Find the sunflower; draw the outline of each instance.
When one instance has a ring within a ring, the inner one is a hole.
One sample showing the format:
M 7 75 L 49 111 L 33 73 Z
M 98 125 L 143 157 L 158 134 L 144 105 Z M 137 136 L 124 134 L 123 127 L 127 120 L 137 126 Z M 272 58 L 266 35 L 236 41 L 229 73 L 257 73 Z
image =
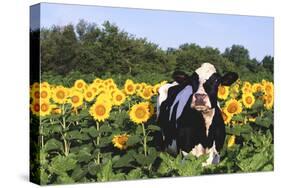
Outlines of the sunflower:
M 141 93 L 140 91 L 140 95 L 143 99 L 147 100 L 150 100 L 153 94 L 152 91 L 153 90 L 149 87 L 145 87 Z
M 104 83 L 99 83 L 101 84 L 96 84 L 98 89 L 99 93 L 101 93 L 105 91 L 106 91 L 106 87 L 105 87 Z
M 233 115 L 227 112 L 226 109 L 227 108 L 225 108 L 221 110 L 221 113 L 225 124 L 229 124 L 233 116 Z
M 62 113 L 62 109 L 60 108 L 56 105 L 51 105 L 52 110 L 51 113 L 54 114 L 61 114 Z
M 98 85 L 94 83 L 90 84 L 88 88 L 90 88 L 93 92 L 93 93 L 95 96 L 99 94 L 100 90 L 98 89 Z
M 229 137 L 227 146 L 228 148 L 233 146 L 235 143 L 235 137 L 236 139 L 235 135 L 233 135 Z
M 70 94 L 69 102 L 72 106 L 72 107 L 76 108 L 82 105 L 83 103 L 83 94 L 80 92 L 76 90 L 72 90 Z
M 116 90 L 117 88 L 116 84 L 112 83 L 110 83 L 107 88 L 109 89 L 107 90 L 113 91 L 111 90 Z
M 267 94 L 263 96 L 264 102 L 264 107 L 269 110 L 270 109 L 273 107 L 273 103 L 274 99 L 273 94 L 269 93 L 270 94 Z
M 121 150 L 123 150 L 127 148 L 127 145 L 126 144 L 128 140 L 129 136 L 129 134 L 128 136 L 125 132 L 125 134 L 119 135 L 115 135 L 112 140 L 112 142 L 114 145 L 114 147 L 116 147 Z
M 158 93 L 158 91 L 161 86 L 161 84 L 157 84 L 153 86 L 153 92 L 156 96 Z
M 40 88 L 50 89 L 48 90 L 52 89 L 51 88 L 50 84 L 47 82 L 43 82 L 41 83 L 40 84 Z
M 154 115 L 155 111 L 153 104 L 149 102 L 144 102 L 147 106 L 149 113 L 149 115 L 150 117 Z
M 103 80 L 99 78 L 95 78 L 97 79 L 93 80 L 94 85 L 95 84 L 99 84 L 103 83 Z
M 103 103 L 106 103 L 111 106 L 112 104 L 112 97 L 110 93 L 108 92 L 104 92 L 100 93 L 100 94 L 96 99 L 96 101 L 99 101 Z
M 218 88 L 218 97 L 219 99 L 223 99 L 223 100 L 227 99 L 227 98 L 229 94 L 229 87 L 228 86 L 224 86 L 220 85 Z
M 52 110 L 52 108 L 50 102 L 47 100 L 41 100 L 40 103 L 40 116 L 45 116 L 50 114 Z
M 268 94 L 272 94 L 274 90 L 273 83 L 271 82 L 266 81 L 266 83 L 265 81 L 263 85 L 265 93 Z
M 230 88 L 229 95 L 231 98 L 237 98 L 239 94 L 239 85 L 235 84 L 237 85 L 234 85 L 234 86 Z
M 238 114 L 242 112 L 242 106 L 241 102 L 240 102 L 235 99 L 230 99 L 230 100 L 226 102 L 226 109 L 225 109 L 227 113 L 232 114 L 230 115 Z
M 51 97 L 51 91 L 50 87 L 41 87 L 40 90 L 40 99 L 45 100 L 49 100 Z
M 112 100 L 114 105 L 120 106 L 121 104 L 125 102 L 126 97 L 124 93 L 122 91 L 118 90 L 116 90 L 112 95 Z
M 32 99 L 35 100 L 39 100 L 40 98 L 40 88 L 38 87 L 32 87 L 30 92 L 31 96 Z
M 107 82 L 109 84 L 115 84 L 114 80 L 111 78 L 109 78 L 104 81 Z
M 92 88 L 88 88 L 83 92 L 84 98 L 87 102 L 90 102 L 95 98 L 96 94 L 93 90 Z
M 41 116 L 45 116 L 50 114 L 52 110 L 52 106 L 48 100 L 34 100 L 31 105 L 31 110 L 34 115 Z
M 147 87 L 147 84 L 143 82 L 141 83 L 140 84 L 140 88 L 141 86 L 140 90 L 142 90 Z
M 31 90 L 32 89 L 40 88 L 40 84 L 38 82 L 34 82 L 31 86 Z
M 69 89 L 66 88 L 62 86 L 58 86 L 54 88 L 52 92 L 52 98 L 54 101 L 55 102 L 59 104 L 63 104 L 67 102 L 67 99 L 69 95 Z
M 126 80 L 124 87 L 124 90 L 127 95 L 133 95 L 135 93 L 136 87 L 132 80 L 128 80 L 130 79 Z
M 86 82 L 84 80 L 80 79 L 78 80 L 76 80 L 74 84 L 74 88 L 80 91 L 85 90 L 87 86 Z
M 140 92 L 142 89 L 142 85 L 138 83 L 136 85 L 135 83 L 136 92 Z
M 141 102 L 143 103 L 136 104 L 132 107 L 129 113 L 130 119 L 134 122 L 138 124 L 144 123 L 149 119 L 150 115 L 147 103 Z
M 91 106 L 89 112 L 94 119 L 98 121 L 105 121 L 109 116 L 109 114 L 111 110 L 111 105 L 109 105 L 106 103 L 104 103 L 100 101 L 96 101 L 96 103 Z
M 247 108 L 251 108 L 255 102 L 255 98 L 252 93 L 244 93 L 242 96 L 242 101 L 245 107 Z
M 252 87 L 253 93 L 262 92 L 263 92 L 263 88 L 264 89 L 262 84 L 258 83 L 254 83 Z
M 244 82 L 242 89 L 242 92 L 245 93 L 252 93 L 252 84 L 251 86 L 250 82 L 246 82 L 248 81 Z
M 33 100 L 31 104 L 30 105 L 31 110 L 32 114 L 36 115 L 37 116 L 41 115 L 40 114 L 40 104 L 39 100 Z

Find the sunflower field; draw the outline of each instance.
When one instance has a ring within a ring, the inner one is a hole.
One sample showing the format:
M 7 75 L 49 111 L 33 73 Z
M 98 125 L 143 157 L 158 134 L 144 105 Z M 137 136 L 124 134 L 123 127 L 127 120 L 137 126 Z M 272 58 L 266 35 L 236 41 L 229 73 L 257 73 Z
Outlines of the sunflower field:
M 224 147 L 220 153 L 222 161 L 216 165 L 202 166 L 202 162 L 209 157 L 204 155 L 198 158 L 191 155 L 185 157 L 180 154 L 176 156 L 172 156 L 165 152 L 157 150 L 153 135 L 161 130 L 156 124 L 156 101 L 158 90 L 166 81 L 158 82 L 153 84 L 138 82 L 128 79 L 122 83 L 111 78 L 92 78 L 92 82 L 79 79 L 72 82 L 63 83 L 58 80 L 35 82 L 30 87 L 31 158 L 36 160 L 31 162 L 31 178 L 40 184 L 50 184 L 94 182 L 180 176 L 192 176 L 204 174 L 212 174 L 244 172 L 269 171 L 273 170 L 273 112 L 274 90 L 273 83 L 266 80 L 256 83 L 239 80 L 230 87 L 220 86 L 218 92 L 218 97 L 222 113 L 226 126 L 227 136 Z

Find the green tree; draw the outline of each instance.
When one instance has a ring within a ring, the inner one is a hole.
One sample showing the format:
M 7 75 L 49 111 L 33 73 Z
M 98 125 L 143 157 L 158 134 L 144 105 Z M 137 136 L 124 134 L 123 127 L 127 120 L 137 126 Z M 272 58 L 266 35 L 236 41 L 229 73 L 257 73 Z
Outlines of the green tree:
M 247 64 L 250 59 L 249 54 L 249 52 L 244 46 L 240 45 L 232 45 L 231 48 L 226 48 L 226 49 L 223 55 L 225 57 L 236 64 L 240 65 L 244 65 Z
M 268 70 L 273 74 L 274 64 L 274 58 L 271 56 L 268 55 L 264 57 L 262 61 L 262 64 L 264 68 Z

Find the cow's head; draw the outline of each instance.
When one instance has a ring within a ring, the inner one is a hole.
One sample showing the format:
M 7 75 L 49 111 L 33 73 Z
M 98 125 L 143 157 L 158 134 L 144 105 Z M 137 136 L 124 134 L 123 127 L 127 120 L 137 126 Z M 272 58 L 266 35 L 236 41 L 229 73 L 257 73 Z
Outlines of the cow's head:
M 191 83 L 193 90 L 193 92 L 191 104 L 191 108 L 192 108 L 198 111 L 207 111 L 213 108 L 217 105 L 217 94 L 219 85 L 229 86 L 233 83 L 238 79 L 238 75 L 237 74 L 233 72 L 229 72 L 222 76 L 218 73 L 217 73 L 215 68 L 212 64 L 208 63 L 203 63 L 200 68 L 199 68 L 195 71 L 191 77 Z

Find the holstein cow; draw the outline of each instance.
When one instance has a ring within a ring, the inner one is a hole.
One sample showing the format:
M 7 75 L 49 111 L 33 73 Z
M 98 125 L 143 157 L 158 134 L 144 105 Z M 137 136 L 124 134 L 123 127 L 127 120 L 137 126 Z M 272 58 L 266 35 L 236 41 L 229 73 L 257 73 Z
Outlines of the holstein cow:
M 176 155 L 181 151 L 185 156 L 191 151 L 192 154 L 198 157 L 203 154 L 209 154 L 209 157 L 204 165 L 219 163 L 220 159 L 219 152 L 222 148 L 224 144 L 226 134 L 225 131 L 225 126 L 217 100 L 217 94 L 219 85 L 229 86 L 238 79 L 238 75 L 233 72 L 229 72 L 222 76 L 218 73 L 213 65 L 209 63 L 204 63 L 190 76 L 180 71 L 176 71 L 173 76 L 175 81 L 173 83 L 169 83 L 159 88 L 159 95 L 157 103 L 157 119 L 162 131 L 161 139 L 161 147 L 170 153 Z

